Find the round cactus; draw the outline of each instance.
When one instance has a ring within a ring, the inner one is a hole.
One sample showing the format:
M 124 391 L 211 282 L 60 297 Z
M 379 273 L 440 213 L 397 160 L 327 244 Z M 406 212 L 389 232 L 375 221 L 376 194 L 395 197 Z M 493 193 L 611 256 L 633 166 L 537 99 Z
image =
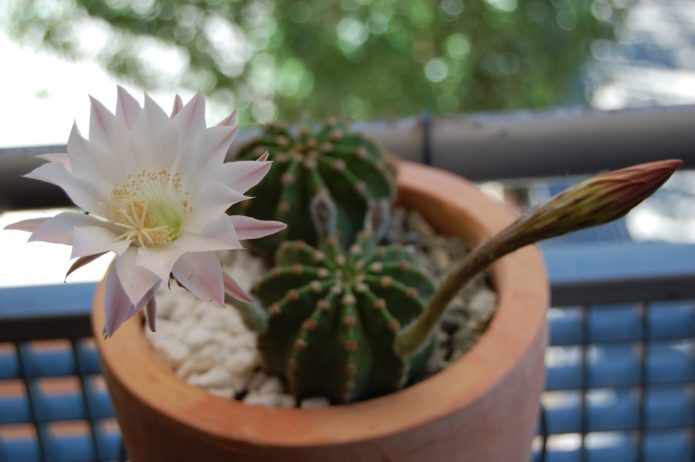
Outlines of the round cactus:
M 364 228 L 364 221 L 367 211 L 383 201 L 390 207 L 395 195 L 393 176 L 387 167 L 385 154 L 373 143 L 360 135 L 349 131 L 345 126 L 330 122 L 315 128 L 303 127 L 293 133 L 282 124 L 272 124 L 265 127 L 260 136 L 242 147 L 237 154 L 238 161 L 255 159 L 267 152 L 273 165 L 265 180 L 248 193 L 254 198 L 238 205 L 244 214 L 259 219 L 270 219 L 282 221 L 288 225 L 285 231 L 269 237 L 248 242 L 261 254 L 270 257 L 284 240 L 302 240 L 314 246 L 317 242 L 317 233 L 310 219 L 310 202 L 315 195 L 326 191 L 337 206 L 337 233 L 340 245 L 346 247 L 353 242 L 357 232 Z
M 401 245 L 377 246 L 371 232 L 363 231 L 347 252 L 340 252 L 335 236 L 326 238 L 320 250 L 300 241 L 285 242 L 276 254 L 276 267 L 256 284 L 253 291 L 265 308 L 268 315 L 268 325 L 259 338 L 259 348 L 267 371 L 285 378 L 295 397 L 325 396 L 336 404 L 377 396 L 397 390 L 422 371 L 432 348 L 428 347 L 416 354 L 403 359 L 394 353 L 394 342 L 397 333 L 421 313 L 434 290 L 434 283 L 427 273 L 416 267 L 410 254 Z

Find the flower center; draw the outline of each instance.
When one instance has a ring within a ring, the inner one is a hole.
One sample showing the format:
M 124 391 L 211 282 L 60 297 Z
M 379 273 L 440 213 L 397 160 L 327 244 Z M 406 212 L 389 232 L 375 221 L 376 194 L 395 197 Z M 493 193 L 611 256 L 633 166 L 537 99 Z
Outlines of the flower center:
M 180 173 L 172 174 L 163 170 L 158 172 L 151 172 L 143 171 L 135 175 L 130 175 L 126 183 L 114 187 L 112 194 L 112 221 L 125 230 L 118 238 L 130 241 L 133 245 L 154 248 L 161 247 L 175 240 L 180 236 L 183 226 L 185 214 L 191 211 L 187 198 L 188 193 L 182 192 Z

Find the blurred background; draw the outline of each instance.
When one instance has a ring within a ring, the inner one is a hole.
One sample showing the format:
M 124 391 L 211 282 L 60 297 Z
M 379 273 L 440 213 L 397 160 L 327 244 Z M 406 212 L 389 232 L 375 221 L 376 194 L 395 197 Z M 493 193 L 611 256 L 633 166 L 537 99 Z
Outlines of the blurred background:
M 211 98 L 210 118 L 220 119 L 232 108 L 238 108 L 245 124 L 337 114 L 356 121 L 410 116 L 425 111 L 438 115 L 487 110 L 588 106 L 607 109 L 656 104 L 682 104 L 695 102 L 695 9 L 689 0 L 416 0 L 344 0 L 333 2 L 268 0 L 4 0 L 0 16 L 0 54 L 3 58 L 0 119 L 0 147 L 64 143 L 73 119 L 87 120 L 87 92 L 108 103 L 115 101 L 115 81 L 138 93 L 144 89 L 169 106 L 173 93 L 188 95 L 200 88 Z

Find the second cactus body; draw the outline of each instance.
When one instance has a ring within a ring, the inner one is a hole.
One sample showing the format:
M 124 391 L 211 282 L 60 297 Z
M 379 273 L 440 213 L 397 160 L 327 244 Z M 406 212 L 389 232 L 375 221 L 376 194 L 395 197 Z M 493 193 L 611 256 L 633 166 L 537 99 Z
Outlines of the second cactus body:
M 384 201 L 388 208 L 395 197 L 395 188 L 393 178 L 386 165 L 385 155 L 376 145 L 339 124 L 328 123 L 313 130 L 305 127 L 294 133 L 281 124 L 268 125 L 258 137 L 242 147 L 237 155 L 238 160 L 254 160 L 267 151 L 273 165 L 265 180 L 248 193 L 254 198 L 241 204 L 245 207 L 244 214 L 260 219 L 272 219 L 282 221 L 288 225 L 286 231 L 249 243 L 257 250 L 270 257 L 283 240 L 302 240 L 312 245 L 317 244 L 317 232 L 312 223 L 309 209 L 312 198 L 321 193 L 327 193 L 335 204 L 337 212 L 336 222 L 339 244 L 344 247 L 353 242 L 357 232 L 363 229 L 365 217 L 369 209 Z
M 430 352 L 428 348 L 408 358 L 397 357 L 393 348 L 395 337 L 401 326 L 410 323 L 424 310 L 426 302 L 434 290 L 434 284 L 425 272 L 413 266 L 412 257 L 399 245 L 377 246 L 369 233 L 363 233 L 346 254 L 339 250 L 334 238 L 328 238 L 320 250 L 300 241 L 287 242 L 278 250 L 275 269 L 257 283 L 253 291 L 267 310 L 268 326 L 259 338 L 259 347 L 267 370 L 286 379 L 295 397 L 326 396 L 336 404 L 380 395 L 397 390 L 422 370 Z

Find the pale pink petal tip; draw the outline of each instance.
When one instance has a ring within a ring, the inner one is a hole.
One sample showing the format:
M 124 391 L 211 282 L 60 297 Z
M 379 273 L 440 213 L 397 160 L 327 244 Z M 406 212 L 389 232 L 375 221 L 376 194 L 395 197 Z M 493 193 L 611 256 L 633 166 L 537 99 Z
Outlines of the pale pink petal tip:
M 225 273 L 223 273 L 224 287 L 225 293 L 236 299 L 246 303 L 253 303 L 253 299 L 245 290 L 241 288 L 233 278 Z
M 229 217 L 234 226 L 238 239 L 243 240 L 261 238 L 278 232 L 286 228 L 286 224 L 278 221 L 273 221 L 259 220 L 254 218 L 241 215 L 234 215 Z
M 172 118 L 178 114 L 182 108 L 183 106 L 183 102 L 181 96 L 177 94 L 175 97 L 171 115 L 170 117 Z
M 231 114 L 221 121 L 218 125 L 221 126 L 235 126 L 237 123 L 237 112 L 235 109 Z
M 205 97 L 202 91 L 199 89 L 189 101 L 186 106 L 191 106 L 191 114 L 195 116 L 200 116 L 204 117 L 205 111 Z
M 57 162 L 63 165 L 67 169 L 65 170 L 71 171 L 71 163 L 68 155 L 64 153 L 48 153 L 44 154 L 40 154 L 35 157 L 50 162 Z
M 45 222 L 49 218 L 36 218 L 34 219 L 29 219 L 7 225 L 4 229 L 7 230 L 18 230 L 23 231 L 32 232 L 40 225 Z
M 225 179 L 226 184 L 231 188 L 242 193 L 245 192 L 260 182 L 270 170 L 272 166 L 272 162 L 261 160 L 257 161 L 243 161 L 227 162 L 224 167 L 226 176 Z
M 269 156 L 269 152 L 267 151 L 266 151 L 256 160 L 259 161 L 263 162 L 268 160 Z
M 128 127 L 131 128 L 136 124 L 136 120 L 141 110 L 141 108 L 137 101 L 122 87 L 118 84 L 117 92 L 116 118 Z

